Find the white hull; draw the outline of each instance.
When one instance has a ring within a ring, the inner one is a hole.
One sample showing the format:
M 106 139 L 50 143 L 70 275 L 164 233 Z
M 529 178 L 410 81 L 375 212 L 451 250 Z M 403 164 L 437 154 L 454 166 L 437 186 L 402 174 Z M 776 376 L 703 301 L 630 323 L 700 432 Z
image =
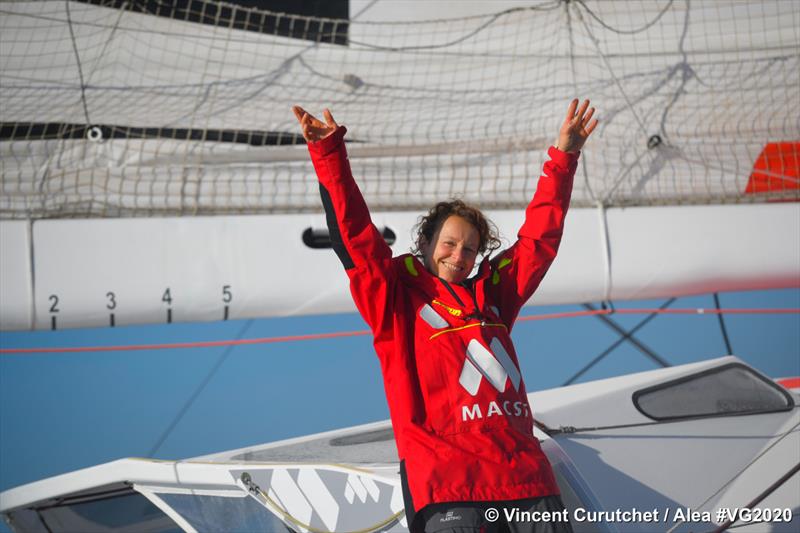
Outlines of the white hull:
M 8 296 L 0 299 L 0 328 L 7 330 L 67 328 L 152 323 L 210 321 L 240 318 L 287 316 L 355 311 L 343 271 L 332 249 L 312 249 L 305 245 L 301 236 L 308 229 L 326 231 L 324 214 L 142 219 L 47 220 L 32 222 L 0 221 L 0 292 Z M 724 291 L 793 287 L 800 287 L 800 203 L 612 209 L 574 209 L 569 213 L 559 255 L 530 304 L 539 305 L 656 298 Z M 373 215 L 376 226 L 390 228 L 398 238 L 392 247 L 396 254 L 406 253 L 411 245 L 411 231 L 419 212 L 387 212 Z M 489 212 L 507 241 L 513 240 L 524 215 L 523 210 Z
M 576 532 L 667 532 L 711 531 L 717 521 L 717 510 L 742 508 L 800 462 L 800 397 L 775 385 L 733 356 L 529 394 L 538 422 L 549 431 L 535 430 L 552 464 Z M 390 424 L 386 421 L 181 461 L 125 459 L 39 481 L 0 493 L 0 508 L 17 532 L 36 531 L 44 520 L 53 532 L 81 529 L 109 530 L 89 521 L 88 504 L 100 506 L 129 501 L 131 508 L 142 508 L 142 495 L 158 509 L 116 531 L 163 531 L 172 521 L 186 531 L 237 530 L 248 527 L 271 532 L 286 527 L 296 531 L 406 531 L 396 451 Z M 800 522 L 797 509 L 800 498 L 800 473 L 796 473 L 770 493 L 756 507 L 785 510 L 795 514 L 787 521 L 774 519 L 768 524 L 737 524 L 737 532 L 795 532 Z M 661 407 L 702 390 L 703 398 L 692 398 L 689 416 L 656 423 L 643 412 L 660 408 L 642 395 L 655 390 L 676 396 Z M 757 398 L 772 397 L 783 407 L 747 414 L 735 411 L 754 408 L 746 390 L 703 380 L 725 375 L 728 382 L 747 383 L 750 390 L 759 389 Z M 660 511 L 658 521 L 588 520 L 591 511 Z M 723 411 L 713 415 L 696 416 L 709 407 Z

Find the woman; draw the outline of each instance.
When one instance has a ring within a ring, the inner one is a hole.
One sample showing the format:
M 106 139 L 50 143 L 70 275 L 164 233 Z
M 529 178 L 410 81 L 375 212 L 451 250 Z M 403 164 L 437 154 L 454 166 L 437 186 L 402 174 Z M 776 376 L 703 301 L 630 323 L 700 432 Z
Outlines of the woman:
M 521 308 L 534 292 L 555 257 L 561 237 L 579 151 L 598 123 L 587 99 L 578 109 L 578 100 L 572 100 L 539 182 L 514 245 L 482 263 L 471 277 L 477 258 L 500 244 L 495 231 L 480 211 L 457 200 L 437 204 L 420 222 L 417 239 L 418 255 L 406 254 L 393 258 L 391 251 L 370 219 L 368 209 L 352 176 L 343 139 L 347 129 L 338 125 L 326 108 L 323 123 L 296 105 L 293 109 L 303 131 L 319 181 L 333 247 L 346 269 L 355 303 L 374 335 L 374 346 L 380 360 L 399 456 L 407 519 L 411 531 L 499 531 L 505 521 L 503 508 L 525 511 L 553 511 L 566 518 L 550 464 L 533 434 L 533 418 L 509 333 Z M 512 532 L 571 532 L 569 521 L 507 523 Z M 499 509 L 500 520 L 494 522 L 489 507 Z

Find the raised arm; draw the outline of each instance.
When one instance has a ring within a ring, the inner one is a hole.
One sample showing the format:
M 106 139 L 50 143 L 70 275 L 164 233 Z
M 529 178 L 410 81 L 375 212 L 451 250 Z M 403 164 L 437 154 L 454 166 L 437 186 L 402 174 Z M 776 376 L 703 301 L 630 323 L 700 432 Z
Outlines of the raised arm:
M 387 286 L 393 275 L 391 268 L 391 250 L 371 220 L 367 205 L 352 175 L 343 139 L 347 129 L 335 122 L 329 110 L 324 110 L 325 122 L 320 121 L 298 106 L 292 109 L 301 126 L 318 179 L 331 242 L 351 281 L 351 292 L 361 314 L 373 329 L 379 328 L 390 292 Z
M 492 260 L 492 276 L 489 282 L 489 289 L 501 305 L 501 318 L 511 328 L 521 308 L 534 293 L 556 256 L 563 232 L 564 222 L 571 196 L 574 175 L 580 151 L 589 136 L 595 128 L 598 121 L 592 119 L 595 109 L 590 107 L 587 99 L 578 109 L 578 100 L 574 99 L 570 104 L 564 121 L 561 126 L 556 145 L 548 150 L 549 159 L 544 165 L 543 172 L 539 179 L 535 195 L 526 210 L 525 221 L 519 231 L 517 242 Z

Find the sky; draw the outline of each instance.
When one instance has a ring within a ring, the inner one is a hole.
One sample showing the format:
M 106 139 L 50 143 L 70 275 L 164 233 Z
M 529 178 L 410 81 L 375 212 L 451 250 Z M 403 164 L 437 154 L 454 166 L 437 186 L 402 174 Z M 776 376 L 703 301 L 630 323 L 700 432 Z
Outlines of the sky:
M 0 355 L 0 490 L 54 475 L 126 457 L 181 459 L 380 420 L 389 418 L 378 364 L 368 335 L 339 338 L 210 348 Z M 226 340 L 364 330 L 363 320 L 354 314 L 242 320 L 224 322 L 0 333 L 0 348 L 30 347 L 105 346 Z M 528 392 L 560 386 L 619 339 L 619 335 L 595 316 L 518 322 L 512 333 Z M 733 353 L 771 378 L 800 375 L 800 314 L 762 315 L 725 315 L 724 320 Z M 640 328 L 634 337 L 674 366 L 728 354 L 716 315 L 659 315 Z M 651 369 L 659 366 L 625 341 L 579 378 L 577 383 Z M 721 308 L 800 308 L 800 289 L 719 294 Z M 712 294 L 678 298 L 669 308 L 715 308 Z M 584 310 L 580 305 L 523 308 L 522 316 Z M 633 328 L 648 315 L 611 315 L 611 319 L 626 329 Z M 615 308 L 659 307 L 665 300 L 615 302 Z

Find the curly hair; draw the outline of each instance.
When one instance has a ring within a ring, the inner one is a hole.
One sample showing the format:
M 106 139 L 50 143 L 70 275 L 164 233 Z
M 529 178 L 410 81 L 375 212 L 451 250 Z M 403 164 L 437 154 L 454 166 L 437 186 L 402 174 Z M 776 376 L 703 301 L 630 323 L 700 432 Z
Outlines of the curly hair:
M 421 216 L 414 228 L 416 235 L 415 247 L 411 251 L 417 255 L 422 254 L 424 244 L 433 242 L 433 238 L 436 233 L 450 216 L 459 216 L 471 224 L 478 232 L 479 236 L 478 255 L 490 254 L 501 246 L 498 229 L 478 208 L 469 205 L 459 199 L 440 202 L 433 206 L 427 214 Z

